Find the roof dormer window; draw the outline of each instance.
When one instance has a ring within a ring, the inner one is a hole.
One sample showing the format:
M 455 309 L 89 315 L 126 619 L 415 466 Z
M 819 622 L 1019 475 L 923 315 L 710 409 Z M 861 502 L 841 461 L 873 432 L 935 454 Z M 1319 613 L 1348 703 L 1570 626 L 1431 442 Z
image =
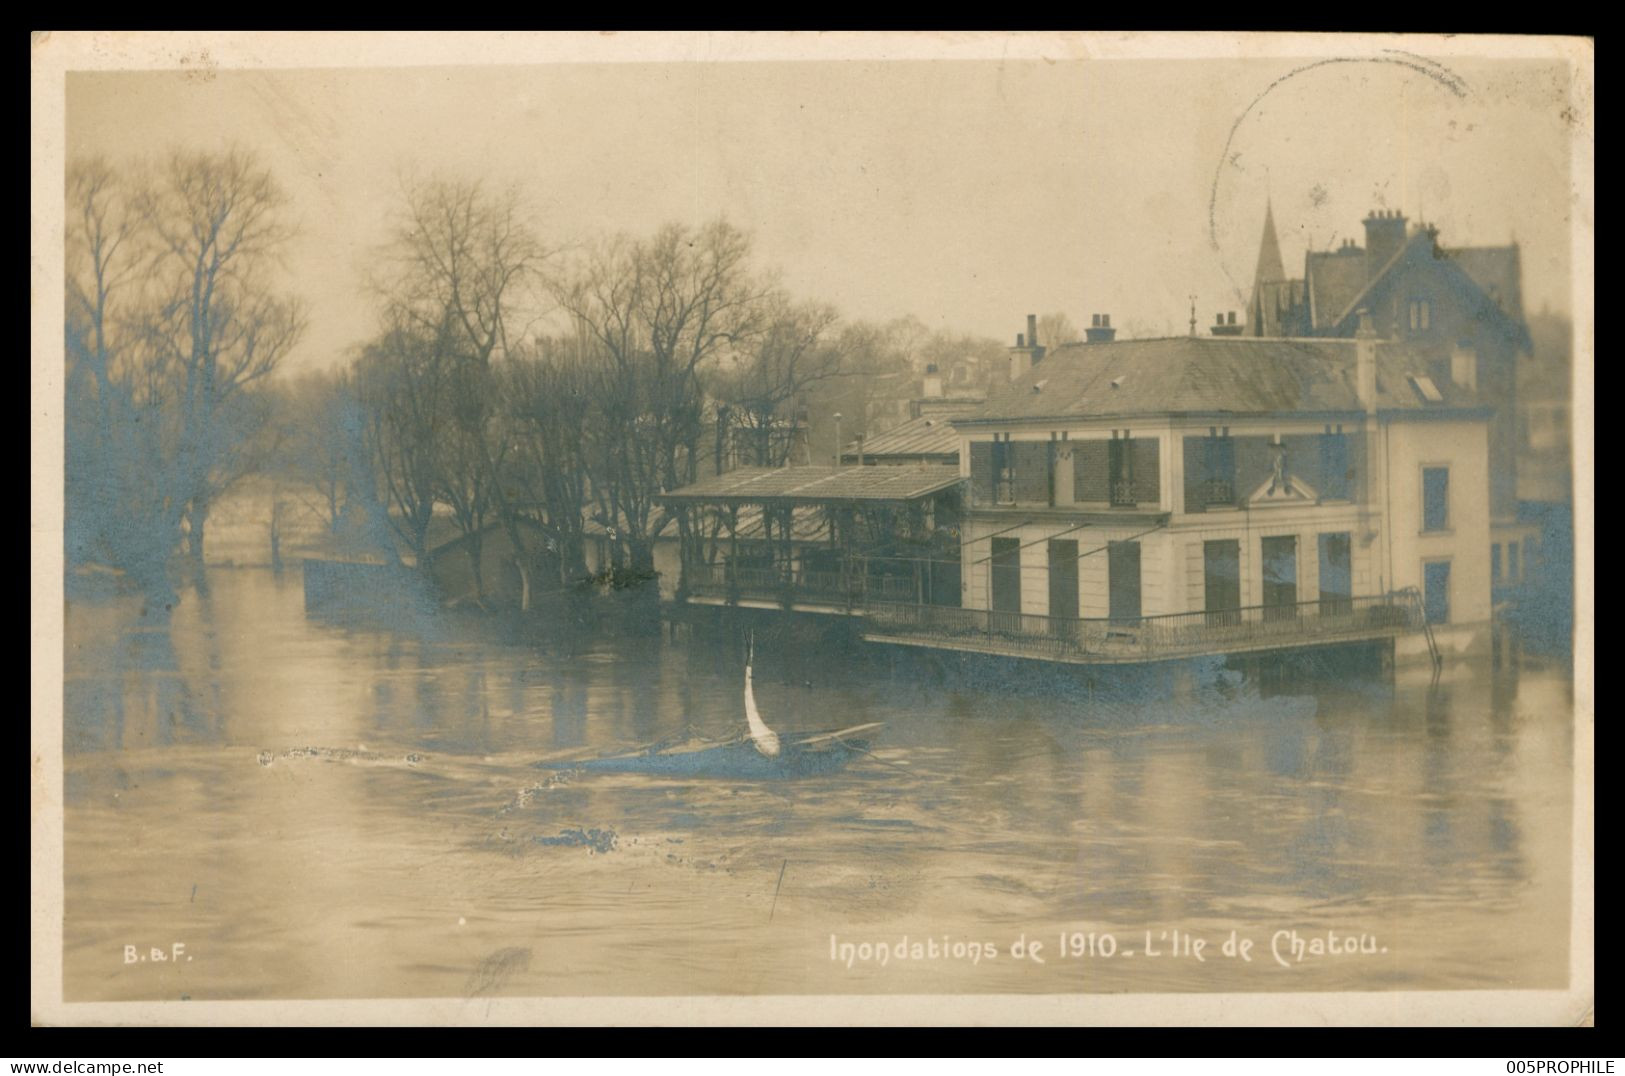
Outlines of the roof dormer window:
M 1412 332 L 1425 332 L 1431 329 L 1431 302 L 1426 299 L 1412 299 L 1409 304 L 1409 327 Z

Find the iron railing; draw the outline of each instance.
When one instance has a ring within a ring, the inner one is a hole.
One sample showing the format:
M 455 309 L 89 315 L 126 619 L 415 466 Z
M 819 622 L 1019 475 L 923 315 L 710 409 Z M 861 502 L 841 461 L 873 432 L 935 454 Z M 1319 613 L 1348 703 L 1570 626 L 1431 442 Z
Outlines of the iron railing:
M 1233 506 L 1236 502 L 1234 483 L 1228 479 L 1217 479 L 1209 478 L 1204 483 L 1204 506 Z
M 1327 641 L 1395 635 L 1423 629 L 1422 607 L 1413 595 L 1398 594 L 1161 615 L 1129 619 L 1053 617 L 1031 614 L 903 603 L 869 602 L 866 608 L 867 625 L 874 633 L 943 642 L 951 648 L 956 641 L 1037 656 L 1097 656 L 1116 659 L 1153 658 L 1265 648 L 1277 643 L 1284 647 Z

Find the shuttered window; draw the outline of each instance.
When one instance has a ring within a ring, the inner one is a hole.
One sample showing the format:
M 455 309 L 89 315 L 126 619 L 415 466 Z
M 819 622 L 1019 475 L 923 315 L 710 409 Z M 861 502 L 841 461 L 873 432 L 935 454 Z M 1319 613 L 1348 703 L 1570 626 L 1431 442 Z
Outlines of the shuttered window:
M 1422 475 L 1423 497 L 1423 531 L 1443 531 L 1449 528 L 1449 476 L 1448 467 L 1423 468 Z
M 1082 503 L 1107 503 L 1110 497 L 1109 442 L 1101 440 L 1074 441 L 1073 453 L 1074 463 L 1074 493 L 1076 501 Z
M 1161 506 L 1160 476 L 1160 459 L 1159 440 L 1154 438 L 1135 438 L 1133 442 L 1133 479 L 1136 502 L 1141 505 Z
M 972 504 L 977 505 L 989 505 L 994 503 L 993 489 L 994 477 L 993 457 L 994 443 L 989 441 L 971 441 L 970 446 L 971 480 Z
M 1352 486 L 1348 440 L 1347 435 L 1340 433 L 1323 434 L 1320 439 L 1320 495 L 1323 500 L 1348 500 Z
M 1025 441 L 1010 442 L 1012 462 L 1014 502 L 1020 504 L 1037 504 L 1046 505 L 1050 503 L 1051 476 L 1051 451 L 1049 442 Z

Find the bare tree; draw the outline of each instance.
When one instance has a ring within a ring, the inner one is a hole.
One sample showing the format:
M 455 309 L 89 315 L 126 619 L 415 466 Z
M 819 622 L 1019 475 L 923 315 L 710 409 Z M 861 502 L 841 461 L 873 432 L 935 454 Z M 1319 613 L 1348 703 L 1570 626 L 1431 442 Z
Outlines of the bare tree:
M 654 496 L 695 479 L 705 408 L 701 374 L 704 363 L 756 331 L 763 288 L 746 272 L 750 241 L 744 233 L 720 219 L 697 230 L 679 225 L 665 226 L 649 241 L 620 237 L 593 248 L 571 274 L 555 283 L 555 297 L 602 360 L 589 386 L 602 427 L 589 455 L 600 514 L 624 548 L 634 573 L 653 573 L 653 542 L 671 518 L 655 506 Z
M 70 491 L 69 539 L 75 559 L 99 559 L 124 569 L 154 597 L 170 592 L 164 567 L 184 532 L 195 561 L 201 565 L 205 522 L 213 500 L 256 463 L 257 453 L 245 449 L 268 412 L 249 388 L 274 370 L 297 340 L 304 325 L 297 302 L 276 294 L 269 274 L 288 232 L 279 217 L 285 200 L 268 172 L 240 150 L 214 155 L 176 151 L 145 181 L 102 159 L 77 160 L 69 171 L 67 327 Z
M 237 399 L 246 387 L 272 373 L 299 339 L 306 325 L 300 303 L 274 292 L 270 276 L 281 248 L 293 235 L 281 216 L 287 199 L 269 172 L 245 151 L 233 150 L 217 156 L 176 150 L 136 204 L 144 225 L 153 234 L 156 251 L 151 264 L 155 300 L 144 323 L 145 340 L 154 369 L 171 369 L 177 379 L 180 430 L 175 462 L 186 505 L 187 539 L 192 556 L 201 564 L 206 521 L 211 503 L 253 464 L 236 450 L 249 432 L 240 423 L 258 412 Z
M 365 349 L 356 367 L 356 389 L 362 416 L 363 439 L 390 529 L 420 566 L 426 560 L 428 532 L 439 487 L 438 436 L 446 423 L 445 365 L 438 361 L 439 345 L 434 337 L 398 324 L 385 332 Z
M 385 273 L 376 283 L 387 319 L 431 349 L 420 357 L 436 369 L 414 373 L 415 384 L 427 376 L 449 397 L 434 429 L 436 441 L 424 451 L 434 477 L 431 499 L 446 504 L 463 535 L 478 599 L 483 597 L 482 547 L 484 534 L 494 515 L 505 524 L 517 556 L 525 558 L 525 543 L 499 479 L 508 447 L 491 372 L 492 361 L 513 352 L 516 319 L 534 312 L 536 293 L 531 287 L 549 254 L 538 238 L 516 191 L 490 192 L 481 182 L 435 178 L 403 182 L 403 208 L 384 258 Z M 416 534 L 418 507 L 414 507 L 407 529 Z
M 121 567 L 139 577 L 149 590 L 161 589 L 165 563 L 178 538 L 179 513 L 166 522 L 165 488 L 168 478 L 150 465 L 158 460 L 159 422 L 137 422 L 138 409 L 151 407 L 141 393 L 146 381 L 133 366 L 129 327 L 138 306 L 139 271 L 144 258 L 141 234 L 132 210 L 130 184 L 105 158 L 75 160 L 67 173 L 66 212 L 66 540 L 70 564 L 98 561 Z
M 763 329 L 739 348 L 733 368 L 718 373 L 716 391 L 753 444 L 757 466 L 783 466 L 795 446 L 798 427 L 790 409 L 812 385 L 841 375 L 844 357 L 854 341 L 836 334 L 839 316 L 832 306 L 814 303 L 794 304 L 780 292 L 767 297 L 761 316 Z
M 1050 349 L 1078 342 L 1081 335 L 1066 313 L 1055 312 L 1041 316 L 1037 322 L 1037 344 Z
M 503 482 L 509 507 L 519 518 L 531 521 L 545 536 L 542 558 L 561 587 L 586 575 L 584 539 L 584 509 L 588 502 L 588 454 L 594 423 L 589 392 L 590 378 L 581 341 L 542 339 L 530 354 L 515 356 L 502 370 L 500 395 L 510 416 L 513 451 Z
M 293 381 L 277 393 L 276 406 L 282 476 L 294 486 L 298 500 L 323 520 L 331 537 L 338 536 L 354 495 L 365 490 L 365 453 L 354 372 L 346 368 L 337 371 L 309 373 Z
M 453 363 L 444 373 L 450 421 L 441 427 L 434 454 L 436 498 L 448 507 L 461 534 L 464 549 L 469 561 L 476 603 L 484 600 L 483 552 L 486 529 L 500 505 L 507 508 L 500 479 L 509 444 L 502 416 L 497 409 L 491 368 L 472 362 Z M 524 554 L 511 508 L 502 513 L 517 553 Z

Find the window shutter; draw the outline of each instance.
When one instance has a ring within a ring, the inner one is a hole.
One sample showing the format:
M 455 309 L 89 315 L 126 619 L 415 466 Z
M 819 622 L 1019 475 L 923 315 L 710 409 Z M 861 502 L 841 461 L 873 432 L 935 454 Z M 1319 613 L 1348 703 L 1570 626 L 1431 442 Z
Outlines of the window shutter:
M 970 447 L 972 504 L 977 505 L 989 505 L 994 503 L 993 486 L 993 444 L 988 441 L 971 441 Z
M 1110 491 L 1109 458 L 1109 442 L 1101 440 L 1074 441 L 1074 486 L 1075 500 L 1079 502 L 1104 503 L 1109 501 Z
M 1012 442 L 1013 456 L 1013 485 L 1016 502 L 1024 504 L 1050 504 L 1050 447 L 1048 442 Z
M 1195 436 L 1183 437 L 1183 508 L 1186 513 L 1204 512 L 1206 508 L 1205 495 L 1205 483 L 1207 463 L 1205 437 Z
M 1134 438 L 1133 443 L 1133 477 L 1136 503 L 1142 507 L 1160 507 L 1160 477 L 1159 440 L 1151 438 Z

